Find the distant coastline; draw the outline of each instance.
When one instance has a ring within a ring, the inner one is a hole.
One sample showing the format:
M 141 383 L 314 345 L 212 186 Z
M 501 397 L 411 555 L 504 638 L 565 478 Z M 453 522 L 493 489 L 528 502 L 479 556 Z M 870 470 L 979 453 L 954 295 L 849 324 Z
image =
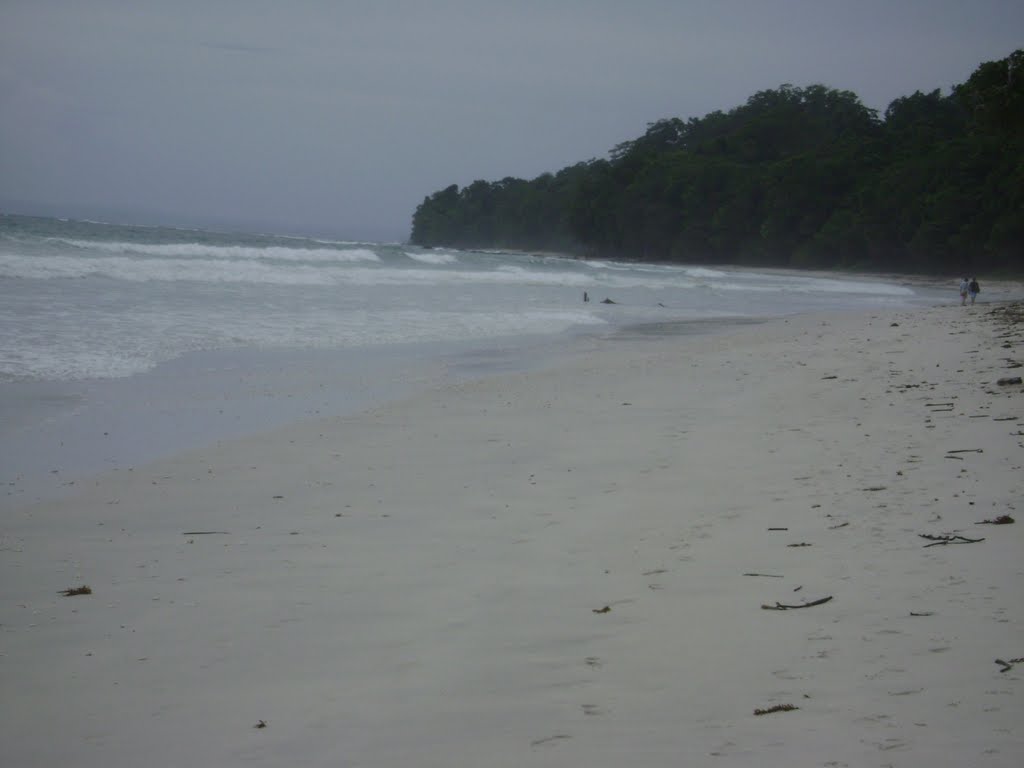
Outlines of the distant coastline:
M 947 94 L 919 92 L 894 100 L 882 116 L 863 105 L 854 93 L 815 85 L 799 88 L 787 85 L 757 93 L 735 109 L 686 120 L 670 117 L 650 124 L 645 135 L 612 148 L 608 159 L 589 160 L 531 179 L 477 180 L 465 187 L 451 185 L 428 196 L 413 214 L 412 243 L 481 248 L 503 247 L 657 263 L 721 264 L 945 275 L 1024 276 L 1024 212 L 1012 191 L 1024 186 L 1024 52 L 1022 48 L 1003 60 L 981 64 L 968 80 Z

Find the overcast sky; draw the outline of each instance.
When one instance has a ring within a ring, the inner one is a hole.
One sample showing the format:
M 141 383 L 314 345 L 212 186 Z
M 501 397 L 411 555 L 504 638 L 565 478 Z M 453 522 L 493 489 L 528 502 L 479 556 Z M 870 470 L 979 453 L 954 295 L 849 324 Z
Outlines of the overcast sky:
M 854 92 L 879 112 L 897 97 L 963 83 L 981 62 L 1003 58 L 1024 45 L 1024 1 L 1015 0 L 460 0 L 0 0 L 0 210 L 123 221 L 393 240 L 407 238 L 413 211 L 425 196 L 448 185 L 513 176 L 527 178 L 606 154 L 615 144 L 642 135 L 648 123 L 666 117 L 695 117 L 741 105 L 757 90 L 817 83 Z

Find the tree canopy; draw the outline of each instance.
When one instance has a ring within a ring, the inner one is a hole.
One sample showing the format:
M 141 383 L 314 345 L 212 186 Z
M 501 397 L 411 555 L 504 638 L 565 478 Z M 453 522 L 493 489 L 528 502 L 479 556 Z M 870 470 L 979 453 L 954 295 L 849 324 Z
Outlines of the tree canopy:
M 882 116 L 862 104 L 856 94 L 816 84 L 801 88 L 787 84 L 752 95 L 743 106 L 697 118 L 669 118 L 650 123 L 644 135 L 611 148 L 607 159 L 594 159 L 528 180 L 507 178 L 494 182 L 479 180 L 463 188 L 453 185 L 426 197 L 413 214 L 412 242 L 419 245 L 561 251 L 583 255 L 652 261 L 905 270 L 929 272 L 1024 272 L 1024 49 L 1002 60 L 983 63 L 967 81 L 946 94 L 917 92 L 893 101 Z

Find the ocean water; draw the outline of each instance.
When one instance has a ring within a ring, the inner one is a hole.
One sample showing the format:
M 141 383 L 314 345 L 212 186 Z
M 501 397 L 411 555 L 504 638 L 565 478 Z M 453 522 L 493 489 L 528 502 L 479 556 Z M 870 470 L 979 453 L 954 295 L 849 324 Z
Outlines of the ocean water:
M 783 272 L 578 260 L 540 254 L 425 249 L 403 244 L 223 233 L 0 215 L 0 480 L 16 495 L 83 473 L 112 468 L 300 419 L 363 407 L 456 377 L 537 364 L 565 352 L 578 338 L 613 335 L 625 328 L 713 320 L 749 320 L 817 310 L 897 307 L 936 300 L 937 294 L 897 282 L 866 278 L 837 278 Z

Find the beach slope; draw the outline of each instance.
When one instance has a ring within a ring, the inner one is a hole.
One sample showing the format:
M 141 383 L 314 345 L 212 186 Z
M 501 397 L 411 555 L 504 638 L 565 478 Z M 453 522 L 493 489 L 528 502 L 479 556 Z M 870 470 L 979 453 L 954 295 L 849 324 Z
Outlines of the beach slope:
M 0 531 L 0 733 L 6 766 L 437 766 L 1016 766 L 1024 752 L 1024 518 L 1024 389 L 997 381 L 1021 373 L 1021 328 L 1008 308 L 978 305 L 796 317 L 698 337 L 642 335 L 594 340 L 587 352 L 558 367 L 461 383 L 353 416 L 314 422 L 77 482 L 67 499 L 5 510 Z M 85 585 L 91 594 L 59 594 Z

